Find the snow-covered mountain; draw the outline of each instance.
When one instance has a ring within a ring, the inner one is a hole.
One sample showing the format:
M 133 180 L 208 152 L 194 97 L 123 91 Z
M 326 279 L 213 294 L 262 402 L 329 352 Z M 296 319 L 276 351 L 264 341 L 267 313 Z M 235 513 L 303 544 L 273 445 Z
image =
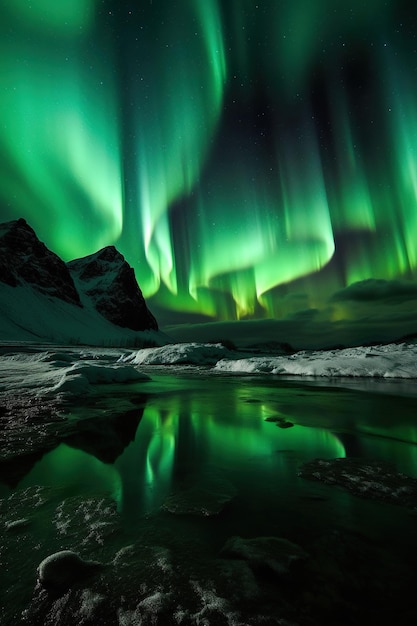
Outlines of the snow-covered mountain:
M 109 247 L 87 257 L 73 261 L 67 264 L 40 242 L 32 228 L 22 219 L 0 224 L 0 341 L 49 341 L 63 343 L 84 343 L 94 345 L 160 345 L 167 342 L 167 338 L 159 332 L 157 322 L 148 309 L 131 267 L 114 247 Z
M 83 302 L 93 307 L 104 317 L 114 324 L 134 330 L 158 330 L 157 322 L 147 307 L 141 291 L 136 281 L 134 270 L 128 264 L 120 253 L 112 246 L 108 246 L 92 255 L 69 262 L 67 265 L 80 293 L 84 295 Z

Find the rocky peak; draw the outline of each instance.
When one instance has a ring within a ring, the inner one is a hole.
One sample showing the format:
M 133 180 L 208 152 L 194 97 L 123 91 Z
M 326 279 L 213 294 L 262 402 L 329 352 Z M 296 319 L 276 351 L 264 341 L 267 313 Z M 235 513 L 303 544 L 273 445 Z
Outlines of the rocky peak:
M 157 322 L 147 307 L 141 291 L 137 283 L 133 269 L 126 261 L 121 253 L 113 246 L 109 246 L 89 256 L 69 262 L 68 267 L 79 289 L 101 315 L 114 324 L 137 331 L 148 330 L 158 330 Z
M 27 283 L 43 294 L 54 297 L 78 306 L 82 306 L 80 299 L 72 278 L 65 263 L 54 253 L 47 248 L 37 237 L 34 231 L 24 219 L 20 219 L 0 224 L 0 281 L 14 287 Z

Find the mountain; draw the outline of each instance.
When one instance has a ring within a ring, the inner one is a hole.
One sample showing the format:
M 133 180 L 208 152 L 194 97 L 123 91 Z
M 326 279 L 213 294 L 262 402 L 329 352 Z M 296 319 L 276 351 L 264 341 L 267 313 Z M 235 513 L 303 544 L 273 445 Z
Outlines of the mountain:
M 14 287 L 25 284 L 29 285 L 44 295 L 58 298 L 66 302 L 81 306 L 80 298 L 66 264 L 54 253 L 49 250 L 37 237 L 34 231 L 23 218 L 18 220 L 0 224 L 0 281 Z
M 120 253 L 113 246 L 109 246 L 89 256 L 69 262 L 67 266 L 79 289 L 89 301 L 89 302 L 101 315 L 114 324 L 134 330 L 158 330 L 157 322 L 147 307 L 141 291 L 136 281 L 134 270 L 128 264 Z
M 59 343 L 79 343 L 93 345 L 122 345 L 126 346 L 159 345 L 166 343 L 169 339 L 159 332 L 156 320 L 148 309 L 131 267 L 114 247 L 107 247 L 92 255 L 66 263 L 44 245 L 23 218 L 0 224 L 0 341 L 41 341 Z

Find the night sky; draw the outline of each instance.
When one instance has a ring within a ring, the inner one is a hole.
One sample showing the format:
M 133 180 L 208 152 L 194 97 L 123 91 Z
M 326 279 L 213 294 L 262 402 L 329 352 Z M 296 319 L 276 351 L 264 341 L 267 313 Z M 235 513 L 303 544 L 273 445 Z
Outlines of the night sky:
M 379 321 L 409 329 L 417 308 L 417 6 L 400 1 L 269 0 L 0 0 L 0 222 L 24 216 L 47 246 L 67 260 L 87 255 L 106 245 L 115 245 L 135 269 L 137 279 L 160 323 L 273 318 L 304 322 Z

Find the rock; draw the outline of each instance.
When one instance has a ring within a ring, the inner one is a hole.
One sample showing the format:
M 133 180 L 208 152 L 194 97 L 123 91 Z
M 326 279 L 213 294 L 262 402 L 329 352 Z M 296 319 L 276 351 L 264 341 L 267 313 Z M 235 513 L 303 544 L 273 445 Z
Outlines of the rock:
M 47 589 L 68 588 L 75 582 L 96 572 L 105 565 L 97 562 L 83 560 L 76 552 L 69 550 L 64 550 L 46 557 L 40 564 L 37 571 L 39 582 Z
M 266 422 L 271 422 L 275 423 L 278 427 L 284 429 L 293 427 L 294 425 L 293 423 L 280 416 L 270 416 L 266 418 L 265 419 Z
M 0 281 L 14 287 L 27 283 L 41 293 L 81 307 L 81 302 L 72 277 L 65 263 L 56 254 L 51 251 L 39 240 L 34 231 L 23 219 L 0 224 Z
M 109 321 L 116 325 L 137 331 L 150 330 L 158 330 L 158 325 L 155 319 L 148 309 L 135 277 L 134 271 L 114 246 L 108 246 L 93 254 L 70 262 L 67 265 L 79 289 L 91 303 L 96 310 Z
M 341 486 L 357 496 L 410 507 L 417 507 L 417 480 L 404 474 L 397 472 L 391 464 L 374 460 L 368 460 L 349 457 L 351 458 L 318 459 L 305 463 L 299 471 L 299 476 L 311 480 L 316 480 L 328 484 Z
M 272 537 L 258 537 L 247 539 L 237 536 L 230 537 L 220 552 L 222 556 L 246 560 L 252 569 L 268 569 L 279 575 L 287 575 L 295 562 L 305 560 L 308 556 L 306 552 L 299 546 L 284 538 Z
M 161 509 L 177 515 L 193 515 L 205 517 L 215 516 L 221 512 L 227 503 L 231 501 L 236 495 L 236 490 L 233 484 L 226 479 L 215 475 L 205 475 L 207 476 L 193 477 L 192 482 L 185 484 L 183 488 L 176 491 L 167 497 Z
M 253 601 L 260 597 L 261 590 L 252 570 L 246 561 L 238 559 L 221 559 L 219 571 L 216 577 L 216 582 L 226 590 L 226 596 L 235 602 L 239 602 Z
M 57 507 L 53 519 L 53 523 L 60 535 L 65 537 L 66 542 L 72 545 L 89 548 L 94 545 L 102 546 L 113 536 L 120 531 L 120 521 L 115 502 L 107 497 L 100 498 L 96 497 L 85 498 L 81 496 L 72 496 L 63 500 Z
M 294 425 L 293 423 L 285 420 L 283 420 L 276 423 L 279 428 L 285 429 L 293 427 Z

